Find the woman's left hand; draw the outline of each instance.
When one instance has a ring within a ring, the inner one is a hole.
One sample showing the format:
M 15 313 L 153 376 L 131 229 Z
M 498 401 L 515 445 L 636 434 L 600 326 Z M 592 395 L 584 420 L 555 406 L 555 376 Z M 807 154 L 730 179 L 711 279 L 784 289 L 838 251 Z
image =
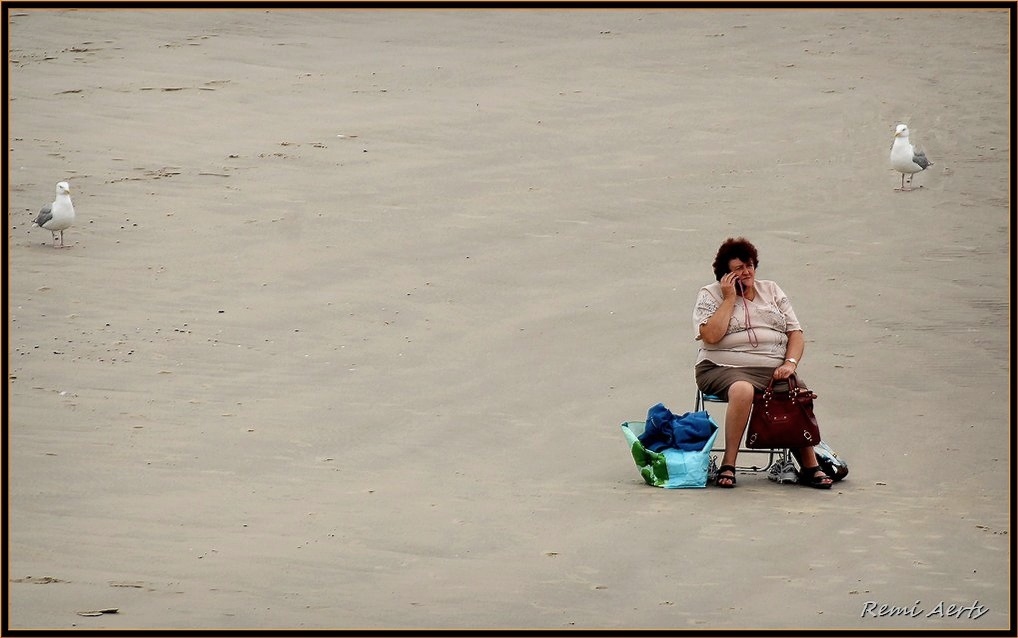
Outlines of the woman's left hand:
M 774 370 L 773 377 L 776 380 L 783 380 L 789 378 L 796 370 L 796 365 L 786 361 Z

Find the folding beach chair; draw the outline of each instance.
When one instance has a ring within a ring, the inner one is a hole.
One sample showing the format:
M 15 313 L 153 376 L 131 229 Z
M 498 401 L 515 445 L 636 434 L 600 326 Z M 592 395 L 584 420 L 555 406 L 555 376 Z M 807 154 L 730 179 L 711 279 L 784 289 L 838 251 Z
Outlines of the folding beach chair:
M 793 482 L 797 481 L 796 466 L 790 449 L 774 448 L 758 448 L 739 447 L 739 454 L 742 459 L 745 454 L 765 455 L 767 462 L 763 465 L 736 465 L 737 471 L 756 473 L 761 472 L 768 472 L 770 479 L 780 483 Z M 706 403 L 727 404 L 727 400 L 714 395 L 706 395 L 697 388 L 694 411 L 706 410 Z M 711 479 L 716 475 L 717 468 L 716 457 L 712 456 L 709 474 Z M 719 435 L 718 439 L 722 440 L 722 447 L 712 447 L 711 453 L 724 453 L 723 438 Z

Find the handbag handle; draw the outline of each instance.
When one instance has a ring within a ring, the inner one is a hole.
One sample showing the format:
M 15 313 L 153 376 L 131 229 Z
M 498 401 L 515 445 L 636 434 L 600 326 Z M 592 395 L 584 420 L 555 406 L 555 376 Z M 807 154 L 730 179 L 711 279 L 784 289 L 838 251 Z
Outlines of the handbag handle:
M 816 395 L 806 387 L 800 385 L 795 373 L 792 373 L 787 379 L 790 396 L 795 397 L 802 393 L 811 394 L 812 398 L 816 398 Z M 776 380 L 772 377 L 767 387 L 764 392 L 764 398 L 769 399 L 773 396 L 774 390 L 773 386 Z

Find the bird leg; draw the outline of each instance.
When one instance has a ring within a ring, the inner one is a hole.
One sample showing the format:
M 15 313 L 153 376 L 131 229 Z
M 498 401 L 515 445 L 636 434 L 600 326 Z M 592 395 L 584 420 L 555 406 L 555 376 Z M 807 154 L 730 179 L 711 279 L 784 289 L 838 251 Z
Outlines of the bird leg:
M 901 187 L 893 190 L 903 192 L 908 192 L 912 190 L 911 185 L 912 175 L 908 175 L 908 183 L 909 187 L 906 189 L 906 174 L 902 172 L 901 177 L 902 175 Z

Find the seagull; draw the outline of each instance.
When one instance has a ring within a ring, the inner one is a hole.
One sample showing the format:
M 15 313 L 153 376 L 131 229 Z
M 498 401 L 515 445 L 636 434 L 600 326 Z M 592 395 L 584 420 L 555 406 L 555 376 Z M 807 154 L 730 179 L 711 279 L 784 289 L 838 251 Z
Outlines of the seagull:
M 54 248 L 64 248 L 63 231 L 71 226 L 75 218 L 75 211 L 69 195 L 71 186 L 63 181 L 56 184 L 56 199 L 50 204 L 43 206 L 38 216 L 32 224 L 51 231 L 54 243 Z M 60 236 L 60 245 L 56 244 L 58 231 Z
M 893 168 L 902 174 L 902 180 L 901 187 L 894 190 L 899 191 L 912 191 L 911 184 L 913 175 L 933 165 L 922 150 L 917 151 L 909 141 L 909 128 L 904 124 L 898 124 L 896 130 L 890 152 L 890 162 Z M 907 173 L 909 188 L 905 187 L 905 177 Z

